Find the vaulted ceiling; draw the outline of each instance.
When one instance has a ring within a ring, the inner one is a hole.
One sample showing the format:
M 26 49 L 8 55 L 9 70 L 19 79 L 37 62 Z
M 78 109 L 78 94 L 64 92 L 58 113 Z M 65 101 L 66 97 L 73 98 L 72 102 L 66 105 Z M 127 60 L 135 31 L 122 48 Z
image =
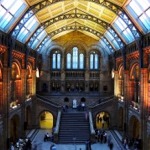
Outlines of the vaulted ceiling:
M 55 39 L 67 33 L 77 30 L 97 40 L 102 36 L 114 20 L 119 12 L 121 11 L 123 6 L 127 1 L 128 0 L 43 0 L 27 0 L 25 1 L 29 4 L 30 8 L 35 14 L 39 21 L 40 21 L 41 25 L 45 26 L 45 29 L 52 39 Z

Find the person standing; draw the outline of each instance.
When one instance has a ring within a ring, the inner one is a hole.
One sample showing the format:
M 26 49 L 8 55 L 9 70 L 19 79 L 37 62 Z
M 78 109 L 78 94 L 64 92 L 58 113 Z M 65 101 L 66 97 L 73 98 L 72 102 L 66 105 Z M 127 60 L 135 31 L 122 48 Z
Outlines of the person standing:
M 113 142 L 111 141 L 109 145 L 110 150 L 113 150 Z

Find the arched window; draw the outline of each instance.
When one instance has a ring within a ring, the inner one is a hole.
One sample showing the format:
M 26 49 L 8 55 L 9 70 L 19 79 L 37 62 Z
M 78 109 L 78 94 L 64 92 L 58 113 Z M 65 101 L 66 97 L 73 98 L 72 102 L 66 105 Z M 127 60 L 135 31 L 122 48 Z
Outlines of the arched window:
M 93 50 L 90 54 L 90 69 L 99 69 L 99 58 L 98 54 L 94 51 Z
M 84 55 L 82 54 L 80 54 L 79 63 L 79 69 L 84 69 Z
M 67 55 L 67 69 L 71 69 L 71 54 L 69 52 Z
M 60 52 L 56 50 L 56 52 L 55 50 L 53 54 L 52 55 L 52 69 L 60 69 L 61 67 L 61 56 Z
M 66 65 L 67 69 L 84 69 L 84 55 L 82 52 L 81 54 L 77 47 L 73 47 L 72 51 L 70 51 L 72 52 L 67 54 L 67 58 L 66 62 L 67 64 Z
M 72 65 L 73 69 L 77 69 L 78 67 L 78 49 L 79 48 L 75 47 L 73 49 L 73 60 Z

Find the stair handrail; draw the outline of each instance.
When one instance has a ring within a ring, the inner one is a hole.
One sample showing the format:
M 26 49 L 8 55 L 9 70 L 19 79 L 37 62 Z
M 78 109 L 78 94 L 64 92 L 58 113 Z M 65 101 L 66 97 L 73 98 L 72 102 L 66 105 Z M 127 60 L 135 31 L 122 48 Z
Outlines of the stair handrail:
M 36 94 L 37 98 L 38 98 L 45 102 L 49 102 L 52 106 L 59 107 L 59 108 L 62 107 L 59 103 L 53 101 L 43 96 Z
M 90 131 L 90 141 L 93 142 L 95 141 L 95 132 L 93 124 L 92 114 L 90 110 L 89 112 L 89 117 Z
M 108 97 L 104 99 L 101 99 L 103 100 L 93 106 L 87 106 L 91 109 L 92 109 L 100 105 L 106 104 L 107 103 L 113 100 L 114 100 L 114 96 L 109 96 L 111 97 Z
M 58 137 L 60 125 L 61 114 L 62 114 L 61 110 L 59 110 L 58 113 L 56 122 L 56 126 L 54 132 L 54 141 L 57 142 L 58 142 Z

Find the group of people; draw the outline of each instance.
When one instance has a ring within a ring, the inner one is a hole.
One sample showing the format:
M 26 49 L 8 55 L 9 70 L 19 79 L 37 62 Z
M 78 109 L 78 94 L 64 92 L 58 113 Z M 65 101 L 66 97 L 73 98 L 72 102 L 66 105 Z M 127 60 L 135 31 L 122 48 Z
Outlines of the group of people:
M 31 150 L 32 148 L 32 144 L 30 139 L 28 138 L 22 139 L 24 138 L 19 138 L 16 143 L 11 142 L 10 146 L 10 150 Z
M 108 143 L 108 148 L 109 146 L 110 150 L 112 150 L 114 145 L 113 144 L 112 140 L 111 135 L 106 132 L 105 130 L 101 130 L 97 129 L 96 132 L 96 141 L 102 143 Z
M 53 143 L 54 138 L 53 134 L 51 135 L 48 133 L 47 132 L 44 136 L 44 142 L 48 141 L 52 141 Z
M 140 150 L 142 146 L 141 141 L 140 139 L 136 138 L 134 138 L 130 139 L 126 137 L 122 139 L 122 141 L 124 148 L 128 150 L 132 148 L 132 149 L 136 150 Z

